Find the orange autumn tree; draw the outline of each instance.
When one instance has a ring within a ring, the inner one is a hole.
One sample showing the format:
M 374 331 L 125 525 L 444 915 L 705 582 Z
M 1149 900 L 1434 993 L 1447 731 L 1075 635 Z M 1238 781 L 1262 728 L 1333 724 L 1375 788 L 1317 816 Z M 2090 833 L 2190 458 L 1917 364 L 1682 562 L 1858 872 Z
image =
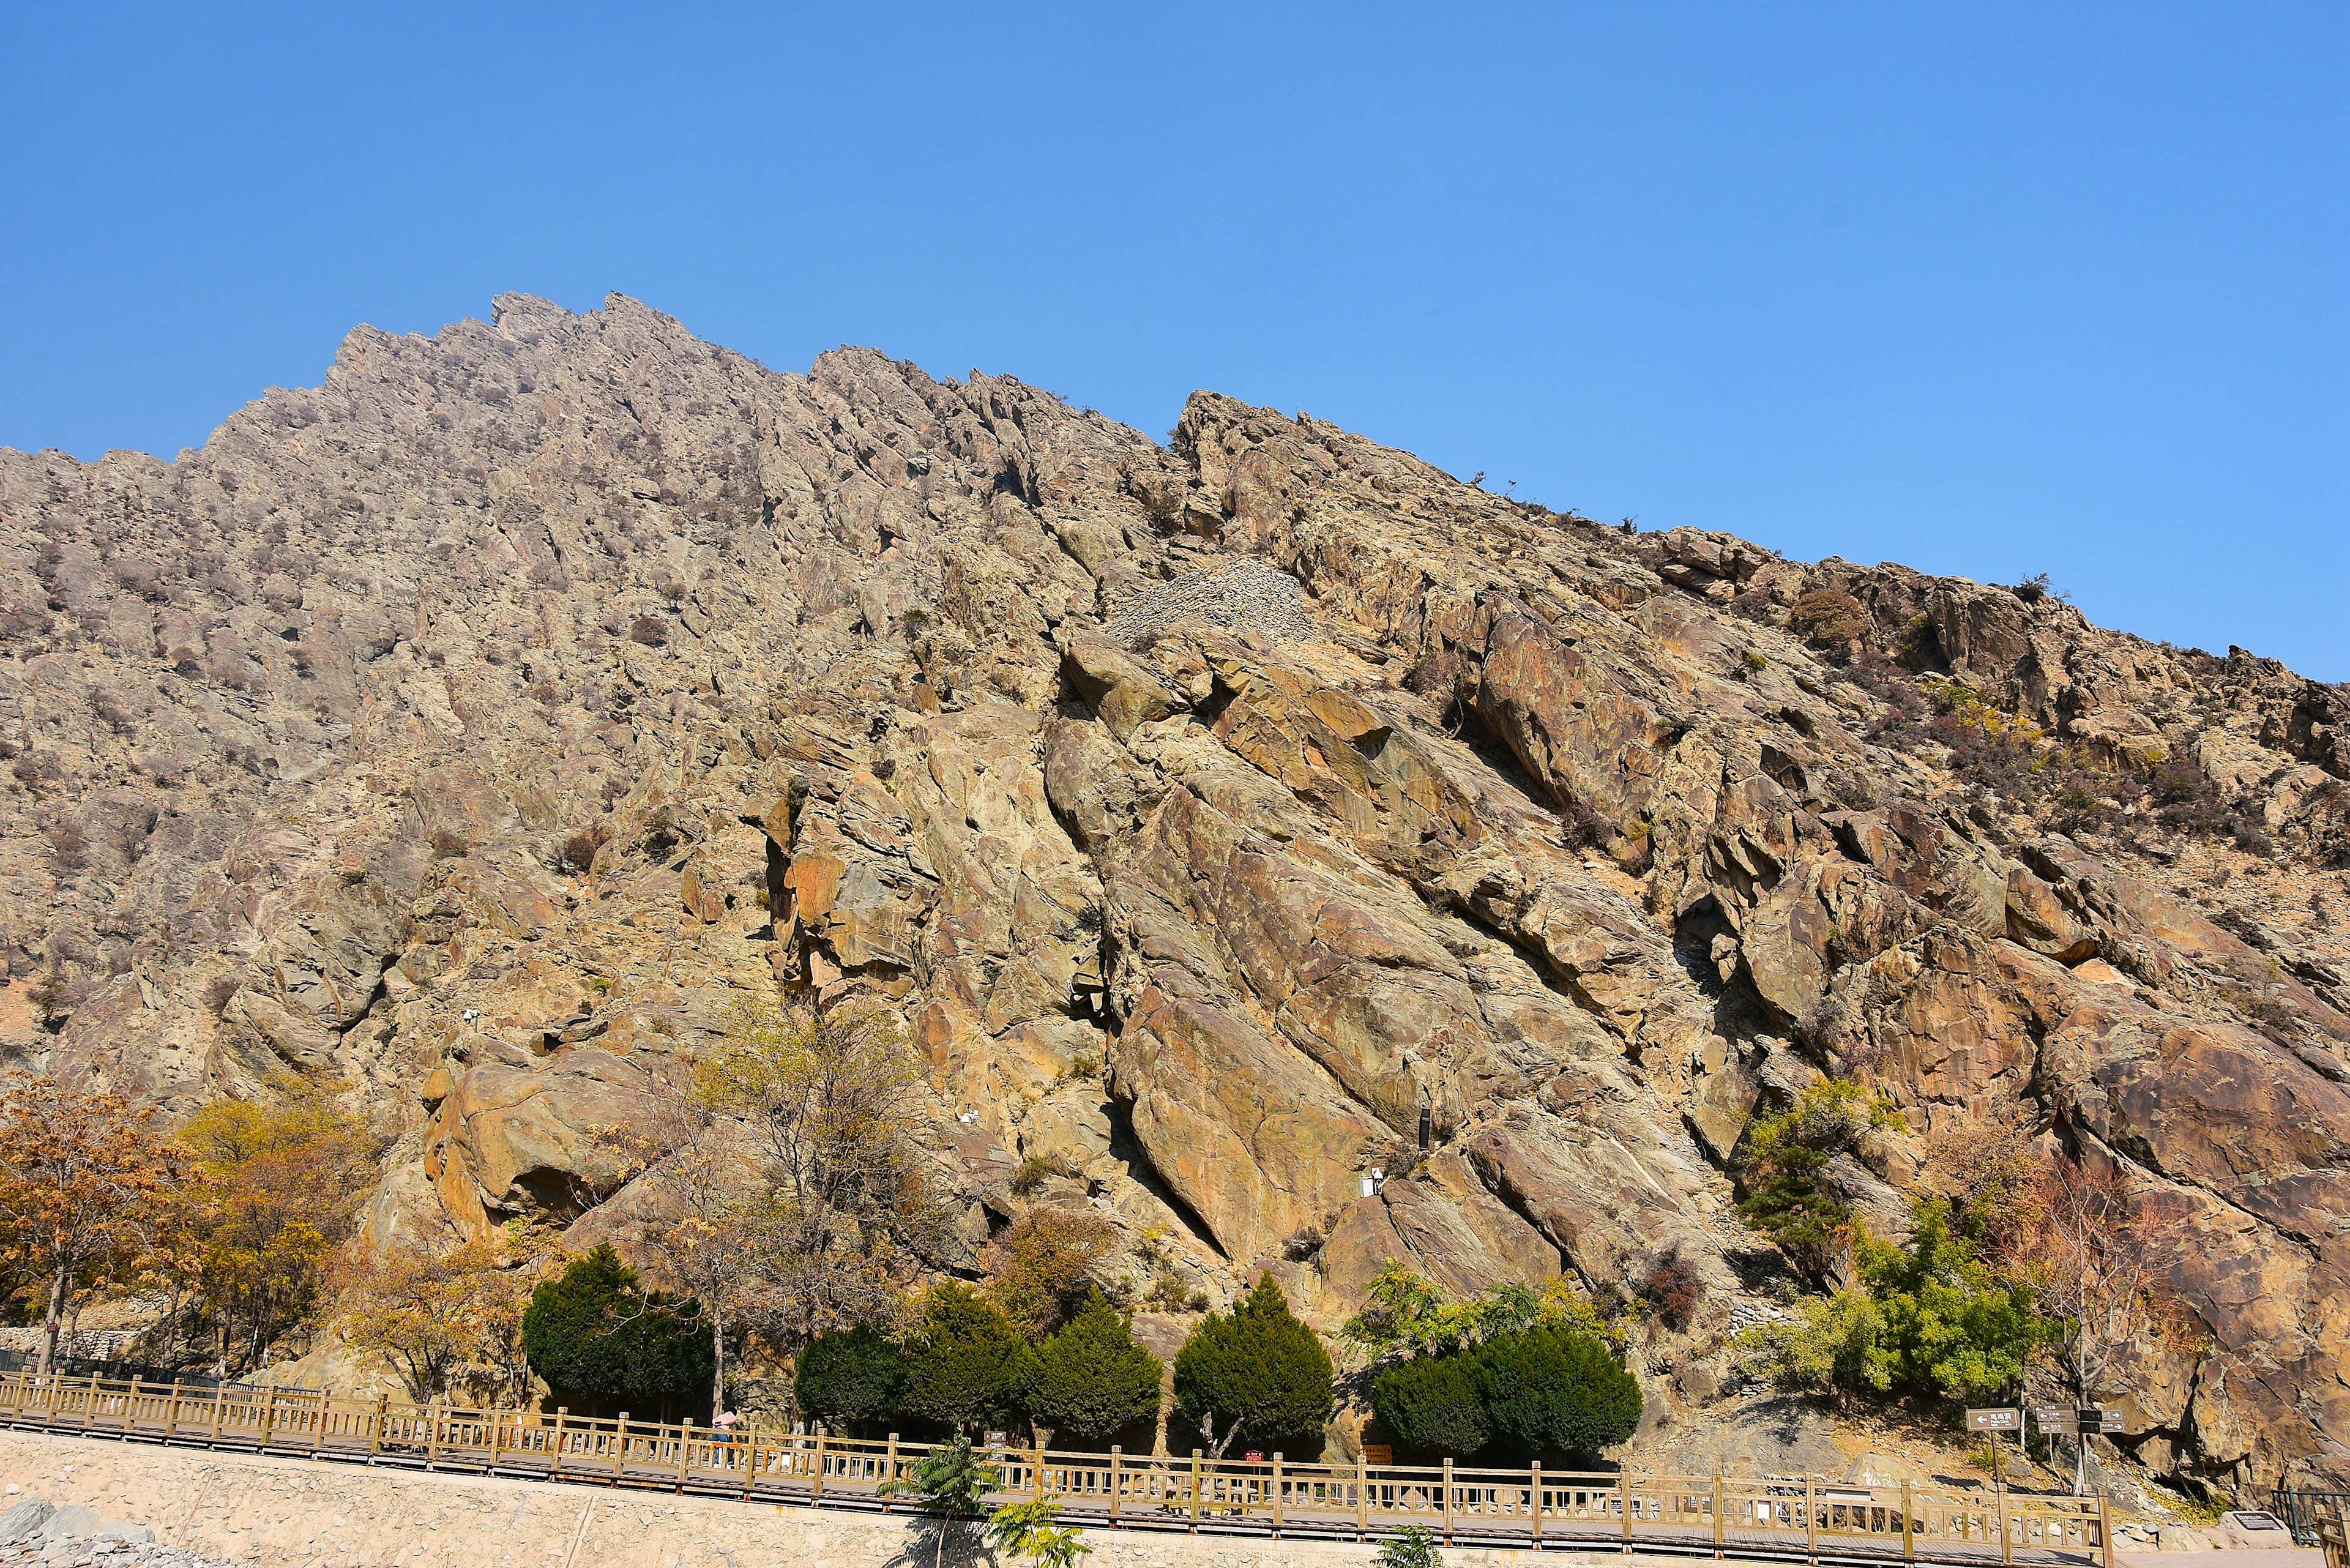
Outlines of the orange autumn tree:
M 345 1249 L 338 1326 L 347 1344 L 390 1367 L 419 1404 L 434 1400 L 461 1380 L 512 1406 L 524 1404 L 531 1381 L 520 1326 L 535 1288 L 558 1270 L 565 1259 L 551 1231 L 515 1221 L 485 1239 L 440 1251 L 409 1238 L 373 1247 L 358 1239 Z
M 73 1088 L 19 1071 L 0 1081 L 0 1262 L 16 1296 L 42 1303 L 44 1331 L 38 1369 L 46 1375 L 53 1366 L 67 1311 L 107 1285 L 133 1283 L 151 1266 L 163 1243 L 185 1175 L 185 1156 L 151 1128 L 152 1109 L 137 1109 L 119 1096 Z

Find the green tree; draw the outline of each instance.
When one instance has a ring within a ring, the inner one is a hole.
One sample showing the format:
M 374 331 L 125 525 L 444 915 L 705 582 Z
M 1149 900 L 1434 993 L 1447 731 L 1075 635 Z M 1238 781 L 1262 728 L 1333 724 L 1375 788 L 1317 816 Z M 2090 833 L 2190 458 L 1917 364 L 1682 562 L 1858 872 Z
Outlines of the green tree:
M 794 1394 L 801 1408 L 836 1427 L 856 1430 L 894 1414 L 903 1400 L 906 1384 L 906 1360 L 903 1352 L 870 1326 L 861 1326 L 818 1336 L 801 1350 L 796 1362 Z
M 1837 1156 L 1856 1150 L 1867 1133 L 1886 1120 L 1887 1107 L 1856 1083 L 1825 1077 L 1807 1086 L 1787 1111 L 1756 1118 L 1749 1128 L 1740 1170 L 1748 1193 L 1739 1209 L 1748 1225 L 1771 1236 L 1797 1264 L 1817 1277 L 1830 1270 L 1855 1235 L 1851 1206 L 1824 1183 L 1825 1172 Z
M 991 1545 L 999 1553 L 1037 1564 L 1039 1568 L 1069 1568 L 1092 1550 L 1076 1530 L 1057 1524 L 1060 1504 L 1056 1498 L 1046 1497 L 1003 1505 L 992 1517 L 986 1532 Z
M 1902 1391 L 1936 1394 L 1960 1401 L 2003 1396 L 2021 1387 L 2026 1360 L 2048 1334 L 2029 1282 L 2001 1286 L 1976 1258 L 1970 1244 L 1952 1231 L 1948 1206 L 1934 1201 L 1919 1207 L 1914 1238 L 1907 1249 L 1861 1237 L 1857 1250 L 1863 1285 L 1881 1314 L 1886 1370 L 1891 1386 Z
M 1089 1291 L 1076 1315 L 1040 1345 L 1027 1404 L 1033 1419 L 1086 1443 L 1099 1445 L 1130 1424 L 1157 1412 L 1162 1378 L 1162 1362 L 1133 1339 L 1129 1321 L 1112 1306 L 1097 1287 Z
M 1949 1206 L 1938 1200 L 1918 1205 L 1912 1241 L 1905 1248 L 1856 1233 L 1854 1249 L 1860 1273 L 1860 1288 L 1804 1302 L 1792 1321 L 1761 1326 L 1741 1337 L 1741 1355 L 1749 1367 L 1788 1386 L 1833 1392 L 1847 1399 L 1905 1394 L 1969 1400 L 2003 1397 L 2020 1388 L 2026 1362 L 2052 1332 L 2030 1282 L 2002 1283 L 1977 1257 L 1973 1244 L 1953 1230 Z
M 1332 1360 L 1314 1332 L 1293 1316 L 1278 1285 L 1267 1272 L 1228 1316 L 1211 1312 L 1192 1332 L 1176 1359 L 1175 1385 L 1179 1403 L 1186 1414 L 1207 1427 L 1221 1418 L 1226 1429 L 1219 1452 L 1240 1432 L 1269 1447 L 1320 1451 L 1322 1430 L 1335 1406 Z
M 1637 1382 L 1600 1340 L 1587 1334 L 1540 1326 L 1488 1341 L 1477 1353 L 1477 1374 L 1486 1417 L 1495 1437 L 1535 1452 L 1591 1453 L 1627 1440 L 1638 1428 L 1644 1403 Z
M 1492 1436 L 1479 1382 L 1475 1352 L 1418 1357 L 1381 1370 L 1373 1382 L 1371 1404 L 1379 1423 L 1399 1442 L 1415 1449 L 1460 1458 L 1476 1453 L 1486 1446 Z
M 998 1422 L 1007 1423 L 1022 1409 L 1035 1367 L 1035 1354 L 999 1308 L 965 1284 L 951 1282 L 928 1291 L 907 1363 L 905 1408 L 914 1414 L 943 1424 L 960 1435 Z
M 710 1386 L 713 1367 L 710 1345 L 689 1306 L 639 1287 L 637 1275 L 608 1244 L 601 1244 L 571 1262 L 562 1274 L 538 1286 L 523 1318 L 522 1337 L 530 1366 L 560 1396 L 570 1396 L 591 1407 L 612 1402 L 635 1411 L 666 1411 L 676 1402 L 691 1399 Z
M 1373 1568 L 1441 1568 L 1441 1554 L 1436 1532 L 1426 1526 L 1413 1525 L 1406 1527 L 1400 1535 L 1384 1543 L 1374 1560 Z
M 962 1521 L 980 1515 L 986 1493 L 995 1487 L 998 1478 L 994 1468 L 979 1463 L 967 1436 L 958 1430 L 948 1441 L 935 1445 L 901 1477 L 885 1481 L 879 1489 L 884 1495 L 915 1494 L 932 1511 L 943 1515 L 934 1548 L 934 1567 L 942 1561 L 944 1543 Z

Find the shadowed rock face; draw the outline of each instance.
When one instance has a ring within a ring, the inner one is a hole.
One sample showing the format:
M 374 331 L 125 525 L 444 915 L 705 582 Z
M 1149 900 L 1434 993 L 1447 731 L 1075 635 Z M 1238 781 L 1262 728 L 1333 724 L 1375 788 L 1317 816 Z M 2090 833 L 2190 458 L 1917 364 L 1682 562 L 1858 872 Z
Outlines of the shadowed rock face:
M 1496 498 L 1334 427 L 1196 394 L 1168 448 L 1007 378 L 947 382 L 858 349 L 778 376 L 620 296 L 587 317 L 515 296 L 431 339 L 355 331 L 319 389 L 269 392 L 176 463 L 0 452 L 1 1041 L 10 1059 L 184 1110 L 296 1075 L 346 1083 L 392 1141 L 370 1231 L 470 1231 L 546 1208 L 595 1233 L 631 1201 L 595 1131 L 643 1115 L 746 989 L 812 1008 L 879 998 L 909 1019 L 934 1090 L 924 1132 L 975 1245 L 1005 1213 L 1020 1160 L 1053 1162 L 1037 1201 L 1096 1207 L 1128 1239 L 1169 1231 L 1182 1282 L 1220 1300 L 1264 1266 L 1328 1324 L 1389 1257 L 1459 1288 L 1571 1273 L 1602 1291 L 1638 1281 L 1676 1250 L 1703 1284 L 1692 1321 L 1635 1334 L 1654 1408 L 1702 1405 L 1720 1386 L 1732 1308 L 1785 1268 L 1736 1218 L 1728 1166 L 1750 1116 L 1830 1069 L 1881 1088 L 1906 1122 L 1836 1174 L 1876 1226 L 1899 1231 L 1935 1142 L 2015 1114 L 2124 1174 L 2137 1200 L 2174 1223 L 2173 1285 L 2208 1332 L 2207 1354 L 2149 1355 L 2128 1392 L 2138 1451 L 2160 1464 L 2251 1480 L 2349 1468 L 2350 960 L 2327 923 L 2350 761 L 2350 696 L 2235 650 L 2225 661 L 2097 630 L 2063 602 L 1887 567 L 1794 564 L 1723 535 L 1636 535 Z M 1887 726 L 1887 693 L 1944 682 L 2112 767 L 2186 769 L 2258 853 L 2166 823 L 2154 796 L 2085 828 L 1970 763 L 1962 735 Z

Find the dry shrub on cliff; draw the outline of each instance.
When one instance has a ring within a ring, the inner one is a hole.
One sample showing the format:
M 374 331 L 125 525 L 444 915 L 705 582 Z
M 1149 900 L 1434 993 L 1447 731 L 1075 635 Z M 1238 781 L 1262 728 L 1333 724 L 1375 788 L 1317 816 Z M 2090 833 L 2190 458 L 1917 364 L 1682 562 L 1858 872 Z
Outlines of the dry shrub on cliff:
M 1081 1302 L 1093 1282 L 1092 1272 L 1110 1251 L 1115 1237 L 1108 1224 L 1089 1212 L 1038 1208 L 1022 1215 L 989 1243 L 985 1256 L 988 1297 L 1031 1338 L 1053 1332 Z
M 1866 641 L 1873 629 L 1873 622 L 1866 608 L 1852 595 L 1831 588 L 1815 588 L 1798 597 L 1789 610 L 1789 626 L 1814 646 L 1828 649 L 1843 649 Z

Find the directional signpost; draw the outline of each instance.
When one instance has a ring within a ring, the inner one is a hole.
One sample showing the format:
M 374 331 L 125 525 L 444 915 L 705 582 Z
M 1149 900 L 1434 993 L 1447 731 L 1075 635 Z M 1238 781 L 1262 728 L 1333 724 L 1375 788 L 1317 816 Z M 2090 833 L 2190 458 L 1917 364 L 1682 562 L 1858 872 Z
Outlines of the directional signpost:
M 2022 1411 L 2013 1407 L 1970 1408 L 1966 1413 L 1968 1430 L 1991 1434 L 1995 1483 L 2003 1485 L 2002 1444 L 2001 1435 L 2006 1433 L 2021 1433 L 2022 1429 Z

